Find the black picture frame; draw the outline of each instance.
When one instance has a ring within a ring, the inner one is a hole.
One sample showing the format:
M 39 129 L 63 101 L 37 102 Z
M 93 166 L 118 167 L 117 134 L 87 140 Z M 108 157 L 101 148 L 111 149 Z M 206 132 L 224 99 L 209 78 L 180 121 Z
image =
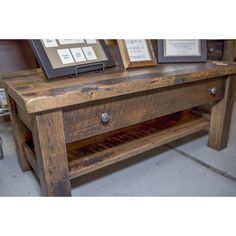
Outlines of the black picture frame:
M 157 55 L 158 63 L 181 63 L 202 62 L 206 62 L 207 60 L 207 44 L 206 40 L 199 40 L 200 44 L 200 56 L 165 56 L 164 54 L 165 40 L 157 40 Z
M 69 76 L 71 76 L 89 72 L 102 70 L 115 66 L 115 64 L 108 47 L 106 44 L 105 40 L 96 40 L 99 41 L 103 51 L 105 54 L 107 58 L 107 60 L 96 62 L 83 64 L 79 65 L 67 66 L 60 68 L 53 68 L 51 63 L 50 60 L 47 55 L 40 39 L 36 39 L 38 40 L 29 40 L 29 42 L 36 58 L 44 74 L 46 79 L 48 80 Z

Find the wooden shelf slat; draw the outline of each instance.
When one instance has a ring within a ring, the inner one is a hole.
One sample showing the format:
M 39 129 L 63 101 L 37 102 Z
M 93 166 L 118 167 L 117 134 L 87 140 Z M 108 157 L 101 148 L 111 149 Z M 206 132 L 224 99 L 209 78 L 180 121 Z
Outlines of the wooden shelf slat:
M 137 125 L 126 130 L 122 129 L 119 133 L 107 134 L 103 137 L 99 137 L 69 144 L 67 147 L 68 151 L 70 179 L 72 179 L 85 174 L 128 158 L 165 144 L 190 134 L 209 128 L 209 120 L 196 114 L 189 114 L 186 116 L 181 117 L 175 125 L 165 129 L 161 129 L 157 126 L 155 126 L 155 120 L 146 122 L 142 125 Z

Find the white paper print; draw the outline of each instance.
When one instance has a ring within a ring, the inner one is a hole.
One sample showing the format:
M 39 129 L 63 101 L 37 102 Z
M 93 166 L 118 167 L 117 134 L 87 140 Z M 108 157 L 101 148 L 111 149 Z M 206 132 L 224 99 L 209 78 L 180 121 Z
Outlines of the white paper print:
M 61 45 L 65 45 L 74 44 L 84 43 L 84 40 L 82 39 L 60 39 L 58 40 Z
M 64 64 L 74 63 L 75 62 L 71 54 L 69 49 L 58 49 L 57 51 L 62 62 Z
M 47 48 L 54 47 L 58 47 L 57 41 L 54 39 L 44 39 L 43 42 L 45 47 Z
M 92 47 L 90 46 L 86 47 L 83 47 L 82 49 L 84 53 L 86 58 L 88 59 L 86 60 L 96 60 L 97 58 L 97 57 Z
M 76 62 L 81 62 L 86 61 L 86 59 L 83 52 L 81 48 L 72 48 L 70 49 L 73 56 Z
M 200 41 L 198 40 L 165 40 L 164 43 L 165 43 L 164 48 L 164 55 L 167 56 L 200 56 Z
M 125 42 L 129 57 L 131 62 L 146 61 L 147 61 L 151 60 L 151 58 L 148 48 L 146 40 L 140 40 L 133 39 L 129 40 L 125 40 Z
M 94 39 L 86 39 L 86 43 L 89 44 L 96 44 L 98 42 Z

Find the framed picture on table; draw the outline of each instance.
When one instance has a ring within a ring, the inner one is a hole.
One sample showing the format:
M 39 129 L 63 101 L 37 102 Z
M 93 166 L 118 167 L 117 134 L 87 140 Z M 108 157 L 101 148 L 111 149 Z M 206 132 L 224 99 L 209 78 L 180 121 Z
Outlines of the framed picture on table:
M 158 63 L 168 63 L 189 62 L 206 62 L 207 58 L 207 51 L 206 40 L 197 40 L 193 39 L 195 40 L 158 40 L 157 43 L 158 43 L 157 48 L 158 48 L 157 53 Z
M 111 67 L 115 65 L 111 55 L 109 49 L 104 40 L 88 39 L 44 39 L 40 40 L 30 40 L 30 44 L 32 48 L 36 58 L 42 69 L 47 80 L 61 77 L 77 75 L 82 73 L 99 70 L 103 70 L 107 68 Z
M 123 63 L 125 69 L 129 68 L 142 67 L 149 66 L 153 66 L 157 65 L 155 54 L 152 45 L 151 40 L 139 39 L 131 39 L 127 40 L 117 40 L 121 56 Z

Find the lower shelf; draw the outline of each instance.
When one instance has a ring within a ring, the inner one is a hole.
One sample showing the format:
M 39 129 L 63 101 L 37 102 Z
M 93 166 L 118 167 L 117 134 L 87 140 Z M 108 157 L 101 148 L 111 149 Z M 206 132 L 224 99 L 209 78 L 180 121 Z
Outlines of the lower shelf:
M 162 145 L 196 132 L 207 129 L 209 126 L 209 120 L 199 115 L 187 111 L 185 112 L 177 113 L 170 116 L 163 117 L 132 126 L 79 141 L 73 143 L 67 144 L 67 150 L 69 169 L 69 173 L 70 179 L 72 179 L 85 174 L 120 161 Z M 34 149 L 33 142 L 28 142 L 28 144 L 25 143 L 22 147 L 26 157 L 37 175 L 39 174 Z
M 85 174 L 109 165 L 149 150 L 180 138 L 205 129 L 209 127 L 209 122 L 207 119 L 193 113 L 185 112 L 187 113 L 179 117 L 175 117 L 175 123 L 174 125 L 164 129 L 160 125 L 159 119 L 156 119 L 126 128 L 121 130 L 76 142 L 67 145 L 70 175 L 71 179 Z

